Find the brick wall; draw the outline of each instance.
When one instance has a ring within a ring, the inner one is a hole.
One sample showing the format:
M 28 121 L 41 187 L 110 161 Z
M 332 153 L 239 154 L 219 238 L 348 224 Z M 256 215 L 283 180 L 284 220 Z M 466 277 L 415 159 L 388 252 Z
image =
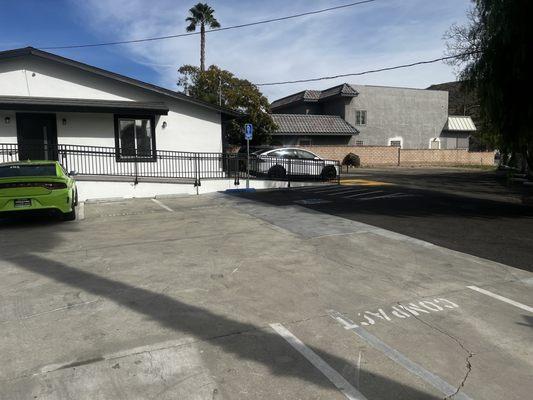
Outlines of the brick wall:
M 311 151 L 324 158 L 342 161 L 347 154 L 354 153 L 360 157 L 361 166 L 407 166 L 412 165 L 429 166 L 475 165 L 480 165 L 489 166 L 494 165 L 494 152 L 470 152 L 464 149 L 452 150 L 422 149 L 400 149 L 395 147 L 385 146 L 314 146 L 300 146 Z
M 405 149 L 400 152 L 400 165 L 480 165 L 489 166 L 494 165 L 494 152 L 470 152 L 467 150 L 462 149 L 452 150 L 441 150 L 419 149 L 417 150 Z
M 354 153 L 360 157 L 361 166 L 375 166 L 398 165 L 398 153 L 399 149 L 395 147 L 385 146 L 312 146 L 299 146 L 302 148 L 309 150 L 323 158 L 337 160 L 342 161 L 348 153 Z
M 494 152 L 470 152 L 464 149 L 452 150 L 422 149 L 400 149 L 396 147 L 384 146 L 346 146 L 324 145 L 311 145 L 309 146 L 294 146 L 309 150 L 323 158 L 342 161 L 348 153 L 354 153 L 360 157 L 361 166 L 413 166 L 417 165 L 422 166 L 442 166 L 465 165 L 480 165 L 489 166 L 494 165 Z M 240 147 L 236 146 L 231 150 L 237 152 Z

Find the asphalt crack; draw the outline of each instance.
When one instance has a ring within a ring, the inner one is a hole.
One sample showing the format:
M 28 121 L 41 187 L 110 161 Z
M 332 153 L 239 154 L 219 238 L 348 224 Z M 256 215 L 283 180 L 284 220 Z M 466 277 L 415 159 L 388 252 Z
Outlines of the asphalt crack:
M 425 321 L 412 313 L 413 317 L 420 322 L 434 330 L 435 330 L 448 337 L 458 344 L 461 349 L 466 353 L 465 363 L 466 369 L 464 376 L 457 388 L 455 392 L 443 398 L 443 400 L 450 400 L 454 398 L 461 390 L 465 385 L 471 372 L 473 367 L 470 361 L 475 354 L 468 349 L 458 338 L 445 331 L 437 326 L 435 326 Z M 399 306 L 404 307 L 400 302 L 396 302 Z

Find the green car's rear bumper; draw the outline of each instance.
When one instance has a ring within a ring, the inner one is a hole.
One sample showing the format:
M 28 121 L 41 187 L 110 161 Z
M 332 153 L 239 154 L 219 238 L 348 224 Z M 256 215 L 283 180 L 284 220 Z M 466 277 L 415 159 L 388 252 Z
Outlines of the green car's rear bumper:
M 54 211 L 58 211 L 62 213 L 68 213 L 72 211 L 72 203 L 71 190 L 67 189 L 52 190 L 47 194 L 41 194 L 9 196 L 3 195 L 0 189 L 0 213 L 8 213 L 26 211 L 41 211 L 45 210 Z M 31 200 L 31 206 L 15 207 L 15 200 L 25 200 L 27 199 Z

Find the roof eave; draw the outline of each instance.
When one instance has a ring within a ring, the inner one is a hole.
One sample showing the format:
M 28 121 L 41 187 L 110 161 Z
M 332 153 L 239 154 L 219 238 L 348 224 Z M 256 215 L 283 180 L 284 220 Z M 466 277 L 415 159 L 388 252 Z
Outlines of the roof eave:
M 244 116 L 245 114 L 206 102 L 162 87 L 132 78 L 110 71 L 51 53 L 31 47 L 9 50 L 0 52 L 0 59 L 5 58 L 9 58 L 30 55 L 50 60 L 102 76 L 127 84 L 151 91 L 177 99 L 213 110 L 229 116 L 238 117 Z

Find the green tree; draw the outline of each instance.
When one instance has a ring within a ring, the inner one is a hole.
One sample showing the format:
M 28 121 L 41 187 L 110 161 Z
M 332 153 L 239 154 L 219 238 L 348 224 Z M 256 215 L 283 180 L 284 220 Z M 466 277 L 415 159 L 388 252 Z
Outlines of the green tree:
M 473 0 L 474 5 L 469 14 L 469 23 L 463 26 L 453 25 L 446 34 L 448 54 L 458 56 L 452 63 L 460 70 L 459 78 L 465 81 L 467 86 L 474 91 L 479 100 L 481 119 L 486 124 L 483 128 L 491 142 L 504 153 L 520 153 L 531 167 L 533 162 L 533 103 L 531 96 L 533 85 L 533 64 L 532 60 L 533 26 L 531 19 L 533 12 L 533 0 Z
M 184 65 L 178 69 L 179 75 L 178 86 L 183 88 L 184 93 L 207 102 L 220 105 L 244 113 L 245 117 L 229 121 L 225 126 L 226 143 L 239 144 L 244 144 L 243 131 L 245 123 L 252 123 L 254 127 L 253 145 L 269 144 L 271 139 L 271 132 L 277 128 L 269 112 L 269 102 L 256 86 L 247 80 L 237 78 L 230 72 L 213 65 L 203 72 L 197 67 L 189 65 Z
M 200 39 L 201 43 L 200 48 L 200 70 L 205 72 L 205 29 L 207 25 L 210 28 L 221 28 L 220 24 L 214 16 L 214 11 L 207 3 L 198 3 L 189 10 L 189 17 L 186 18 L 186 22 L 190 22 L 186 29 L 187 32 L 192 32 L 196 31 L 198 25 L 200 25 Z

